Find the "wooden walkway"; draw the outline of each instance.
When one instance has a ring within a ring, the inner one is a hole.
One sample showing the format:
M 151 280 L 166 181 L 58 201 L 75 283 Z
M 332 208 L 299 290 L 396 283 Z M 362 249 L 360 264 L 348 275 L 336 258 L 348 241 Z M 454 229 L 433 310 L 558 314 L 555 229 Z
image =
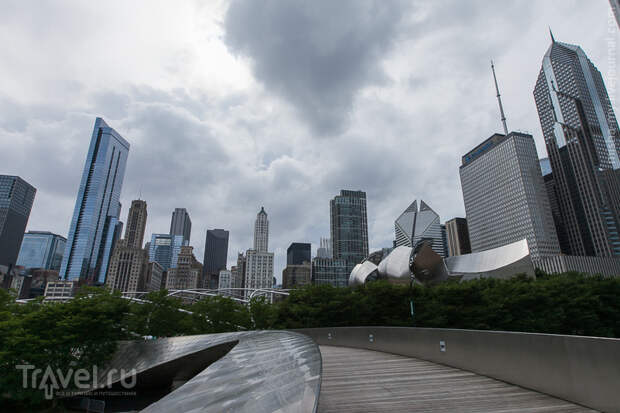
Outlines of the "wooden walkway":
M 518 412 L 565 413 L 594 411 L 584 407 L 540 393 L 466 371 L 412 358 L 374 351 L 341 347 L 320 346 L 323 362 L 322 382 L 319 401 L 319 412 L 465 412 L 492 412 L 497 413 Z

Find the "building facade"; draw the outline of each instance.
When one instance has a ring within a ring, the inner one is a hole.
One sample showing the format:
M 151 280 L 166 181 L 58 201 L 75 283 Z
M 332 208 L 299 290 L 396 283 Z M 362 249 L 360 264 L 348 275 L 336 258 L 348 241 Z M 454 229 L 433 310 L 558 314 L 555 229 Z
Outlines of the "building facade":
M 274 263 L 274 254 L 271 252 L 261 252 L 251 249 L 246 251 L 246 262 L 245 283 L 244 287 L 248 289 L 252 289 L 271 288 L 273 283 Z M 249 296 L 250 292 L 246 291 L 245 294 L 246 300 Z
M 444 238 L 444 232 L 441 225 L 439 215 L 434 211 L 421 199 L 419 210 L 416 199 L 409 206 L 395 221 L 395 236 L 394 247 L 405 246 L 413 248 L 422 240 L 432 240 L 432 247 L 434 251 L 442 257 L 446 257 L 446 248 Z
M 197 261 L 193 253 L 193 247 L 189 246 L 182 246 L 178 256 L 177 266 L 168 270 L 167 272 L 166 289 L 193 289 L 200 288 L 200 283 L 202 272 L 202 264 Z
M 147 217 L 146 202 L 141 200 L 134 200 L 128 213 L 125 237 L 116 244 L 109 264 L 106 285 L 109 288 L 126 292 L 131 292 L 144 291 L 146 288 L 146 281 L 148 269 L 149 257 L 148 251 L 142 247 Z
M 179 254 L 184 243 L 184 237 L 181 235 L 159 234 L 152 234 L 151 240 L 149 244 L 149 261 L 159 263 L 164 269 L 165 272 L 170 268 L 176 267 Z
M 543 179 L 548 198 L 552 216 L 557 235 L 561 253 L 568 255 L 570 254 L 570 244 L 565 229 L 566 228 L 559 205 L 558 192 L 558 188 L 554 179 L 549 160 L 547 157 L 540 160 L 541 170 L 543 175 Z
M 17 176 L 0 175 L 0 264 L 8 267 L 16 265 L 22 241 L 34 200 L 36 189 L 24 180 Z
M 257 215 L 255 222 L 254 235 L 254 245 L 253 249 L 259 252 L 268 252 L 269 228 L 269 222 L 267 214 L 262 206 L 261 209 Z
M 287 265 L 301 265 L 305 262 L 311 262 L 311 244 L 307 243 L 297 243 L 295 242 L 290 245 L 287 250 Z
M 182 245 L 189 245 L 190 241 L 191 231 L 191 220 L 189 214 L 185 208 L 175 208 L 172 214 L 170 230 L 170 235 L 178 235 L 182 236 L 184 241 Z
M 269 226 L 269 222 L 263 206 L 259 212 L 258 212 L 254 227 L 254 249 L 247 250 L 245 257 L 245 270 L 244 287 L 249 289 L 272 288 L 274 268 L 274 253 L 268 252 Z M 249 296 L 250 292 L 246 291 L 245 294 L 246 300 Z
M 527 134 L 512 131 L 509 135 L 495 134 L 463 156 L 460 175 L 472 253 L 503 246 L 526 238 L 532 258 L 544 255 L 558 255 L 560 250 L 533 137 Z
M 79 188 L 60 271 L 61 277 L 67 280 L 85 279 L 89 282 L 102 284 L 104 282 L 114 242 L 119 236 L 120 197 L 130 145 L 123 137 L 105 123 L 103 119 L 97 117 L 95 124 Z
M 312 261 L 311 279 L 313 284 L 318 285 L 331 285 L 335 287 L 347 287 L 351 269 L 349 269 L 350 263 L 343 259 L 327 258 L 323 258 L 315 257 Z
M 158 291 L 165 288 L 165 280 L 164 282 L 165 270 L 159 263 L 155 262 L 149 262 L 147 266 L 147 270 L 145 282 L 145 289 L 149 292 L 154 291 Z
M 551 167 L 563 229 L 568 241 L 570 255 L 609 257 L 620 257 L 620 134 L 615 114 L 601 75 L 580 47 L 555 41 L 552 36 L 552 42 L 544 56 L 534 91 L 534 96 Z
M 282 288 L 287 289 L 298 287 L 310 284 L 312 283 L 312 266 L 310 261 L 306 261 L 301 264 L 290 264 L 283 270 L 282 275 Z
M 457 217 L 445 222 L 447 243 L 446 241 L 448 256 L 457 256 L 471 253 L 471 248 L 469 238 L 469 234 L 466 219 Z
M 144 243 L 144 237 L 147 219 L 147 203 L 143 200 L 133 200 L 129 212 L 125 229 L 125 239 L 128 247 L 137 248 L 142 248 Z
M 346 260 L 350 271 L 354 266 L 362 261 L 368 254 L 368 231 L 367 216 L 366 193 L 362 191 L 341 190 L 339 195 L 330 201 L 330 223 L 333 257 L 335 259 Z
M 229 239 L 229 232 L 222 229 L 210 229 L 212 230 L 207 230 L 206 235 L 204 255 L 203 265 L 204 271 L 204 279 L 209 288 L 217 288 L 219 283 L 218 278 L 220 270 L 225 270 L 227 266 L 228 243 Z
M 17 265 L 23 266 L 26 270 L 36 268 L 59 271 L 66 245 L 66 238 L 46 231 L 28 231 L 24 236 L 17 261 Z

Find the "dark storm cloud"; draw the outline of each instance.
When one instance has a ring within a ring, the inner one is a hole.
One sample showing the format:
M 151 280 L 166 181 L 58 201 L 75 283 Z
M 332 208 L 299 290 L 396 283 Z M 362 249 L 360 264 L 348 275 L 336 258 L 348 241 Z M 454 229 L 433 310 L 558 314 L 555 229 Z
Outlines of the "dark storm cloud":
M 233 0 L 228 10 L 225 21 L 226 34 L 225 41 L 231 52 L 251 58 L 254 75 L 266 85 L 268 89 L 280 95 L 294 105 L 302 116 L 317 134 L 334 134 L 343 131 L 357 91 L 367 85 L 380 83 L 386 80 L 381 64 L 382 57 L 389 52 L 403 16 L 408 12 L 408 1 L 354 0 L 333 1 L 329 0 L 303 1 L 288 1 L 272 0 L 256 2 L 252 1 Z

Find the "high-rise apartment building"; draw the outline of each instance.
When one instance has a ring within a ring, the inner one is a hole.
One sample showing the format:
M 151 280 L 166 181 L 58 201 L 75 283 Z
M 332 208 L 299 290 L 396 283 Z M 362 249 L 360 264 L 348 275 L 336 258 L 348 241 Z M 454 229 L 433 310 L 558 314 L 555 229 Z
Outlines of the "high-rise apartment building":
M 205 287 L 214 288 L 218 288 L 219 283 L 218 278 L 220 271 L 227 269 L 227 258 L 228 250 L 229 232 L 222 229 L 210 229 L 212 230 L 207 230 L 206 235 L 203 266 Z
M 347 266 L 350 272 L 354 266 L 364 260 L 368 255 L 368 235 L 366 193 L 362 191 L 341 190 L 340 194 L 330 201 L 330 222 L 332 246 L 334 259 L 343 259 L 347 261 Z
M 34 200 L 36 189 L 18 176 L 0 175 L 0 264 L 8 267 L 16 264 L 21 244 Z
M 175 208 L 172 214 L 170 230 L 170 235 L 179 235 L 183 236 L 184 241 L 183 245 L 189 245 L 191 233 L 191 220 L 189 214 L 185 208 Z
M 183 235 L 157 234 L 152 234 L 151 240 L 149 244 L 149 261 L 159 263 L 166 272 L 169 269 L 177 266 L 178 255 L 185 241 Z
M 533 259 L 542 255 L 555 255 L 559 253 L 559 247 L 534 141 L 531 135 L 512 131 L 509 135 L 494 134 L 462 157 L 460 176 L 472 253 L 506 245 L 526 238 Z
M 128 153 L 130 145 L 123 137 L 105 123 L 103 119 L 97 117 L 95 124 L 84 168 L 68 236 L 60 272 L 61 277 L 68 280 L 86 279 L 90 282 L 104 283 L 114 242 L 119 233 L 120 197 Z
M 24 236 L 17 261 L 17 265 L 22 266 L 27 269 L 31 269 L 35 268 L 58 271 L 59 272 L 66 244 L 66 238 L 46 231 L 28 231 Z
M 305 262 L 311 263 L 311 244 L 307 243 L 298 243 L 294 242 L 288 247 L 287 252 L 287 265 L 301 265 Z
M 467 220 L 464 218 L 459 218 L 457 217 L 445 222 L 447 243 L 446 241 L 448 256 L 457 256 L 471 253 L 471 249 L 467 224 Z
M 141 200 L 134 200 L 128 214 L 125 237 L 116 244 L 110 262 L 106 282 L 107 287 L 125 292 L 144 291 L 146 287 L 146 283 L 148 268 L 148 251 L 142 248 L 142 243 L 147 219 L 146 202 Z
M 542 65 L 534 90 L 534 96 L 550 162 L 563 229 L 571 255 L 609 257 L 620 256 L 620 134 L 617 121 L 601 75 L 579 46 L 556 42 L 552 36 L 552 42 L 543 58 Z
M 421 199 L 419 211 L 416 199 L 409 206 L 395 221 L 395 236 L 394 247 L 405 246 L 413 248 L 422 240 L 432 242 L 432 249 L 442 257 L 446 257 L 446 249 L 444 239 L 444 234 L 440 220 L 439 215 L 434 211 Z
M 259 252 L 264 252 L 268 251 L 269 227 L 269 222 L 267 214 L 262 206 L 261 209 L 257 215 L 255 222 L 254 237 L 254 245 L 253 249 Z
M 246 251 L 245 274 L 244 287 L 250 289 L 271 288 L 273 283 L 273 274 L 274 254 L 268 251 L 269 222 L 267 218 L 267 214 L 262 206 L 260 212 L 258 212 L 254 227 L 254 248 Z M 245 291 L 246 298 L 249 297 L 249 292 Z

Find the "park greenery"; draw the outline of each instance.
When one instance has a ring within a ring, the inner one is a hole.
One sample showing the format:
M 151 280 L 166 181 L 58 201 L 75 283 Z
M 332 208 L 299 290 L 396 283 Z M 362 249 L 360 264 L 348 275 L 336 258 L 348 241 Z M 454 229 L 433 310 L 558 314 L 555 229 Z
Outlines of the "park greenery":
M 35 300 L 26 304 L 16 304 L 13 294 L 0 289 L 0 409 L 46 405 L 40 390 L 23 389 L 22 375 L 14 366 L 24 364 L 56 368 L 102 366 L 113 353 L 119 340 L 154 338 L 258 329 L 297 329 L 315 327 L 358 326 L 405 326 L 515 331 L 612 337 L 620 338 L 620 277 L 608 278 L 570 273 L 550 276 L 540 273 L 536 280 L 519 275 L 509 280 L 485 279 L 462 282 L 448 282 L 432 286 L 395 285 L 380 281 L 354 288 L 335 288 L 328 285 L 308 286 L 292 290 L 287 297 L 270 305 L 263 297 L 254 298 L 249 305 L 221 296 L 206 298 L 193 303 L 186 303 L 180 298 L 168 296 L 167 291 L 151 292 L 139 303 L 126 300 L 118 293 L 99 288 L 85 288 L 72 300 L 60 303 L 51 303 Z

